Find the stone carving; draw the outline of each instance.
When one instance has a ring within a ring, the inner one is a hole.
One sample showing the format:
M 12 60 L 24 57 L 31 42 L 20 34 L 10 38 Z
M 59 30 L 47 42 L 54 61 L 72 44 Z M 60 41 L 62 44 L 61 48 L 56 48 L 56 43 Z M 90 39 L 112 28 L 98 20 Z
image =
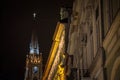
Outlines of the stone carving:
M 60 18 L 61 20 L 67 18 L 68 16 L 68 12 L 66 8 L 61 8 L 60 11 Z

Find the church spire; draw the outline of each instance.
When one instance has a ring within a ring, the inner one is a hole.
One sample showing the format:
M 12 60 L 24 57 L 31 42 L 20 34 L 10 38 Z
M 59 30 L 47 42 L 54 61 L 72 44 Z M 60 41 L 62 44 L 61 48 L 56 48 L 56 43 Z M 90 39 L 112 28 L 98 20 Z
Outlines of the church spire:
M 36 13 L 33 13 L 34 23 L 33 24 L 33 28 L 31 40 L 30 45 L 30 54 L 39 54 L 39 47 L 37 35 L 36 33 L 37 33 L 36 29 L 35 29 L 37 25 L 35 24 L 37 24 L 36 21 Z
M 39 47 L 38 40 L 36 35 L 36 31 L 34 30 L 32 33 L 31 41 L 30 46 L 30 54 L 39 54 Z
M 36 30 L 38 29 L 35 29 L 37 25 L 36 24 L 36 18 L 35 20 L 36 14 L 33 14 L 34 20 L 32 31 L 32 35 L 30 45 L 30 51 L 28 55 L 27 54 L 26 63 L 26 67 L 25 76 L 24 80 L 41 80 L 42 76 L 42 71 L 43 73 L 42 66 L 42 53 L 39 54 L 39 47 L 37 35 L 37 31 Z

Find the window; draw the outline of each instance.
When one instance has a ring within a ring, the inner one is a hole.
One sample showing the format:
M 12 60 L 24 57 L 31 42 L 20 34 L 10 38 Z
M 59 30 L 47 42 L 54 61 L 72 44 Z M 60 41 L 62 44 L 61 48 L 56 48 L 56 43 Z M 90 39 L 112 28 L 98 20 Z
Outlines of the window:
M 38 68 L 39 67 L 35 66 L 33 68 L 33 73 L 37 73 L 38 72 Z

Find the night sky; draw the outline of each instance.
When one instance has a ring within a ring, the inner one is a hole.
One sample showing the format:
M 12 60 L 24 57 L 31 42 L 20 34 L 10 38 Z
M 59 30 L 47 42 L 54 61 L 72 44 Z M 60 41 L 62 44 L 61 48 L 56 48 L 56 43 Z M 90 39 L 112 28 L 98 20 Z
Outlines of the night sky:
M 5 1 L 1 2 L 2 6 L 2 24 L 1 28 L 2 28 L 1 32 L 2 36 L 1 39 L 4 40 L 0 43 L 2 44 L 1 47 L 0 59 L 2 59 L 1 62 L 2 63 L 0 67 L 0 80 L 24 80 L 25 68 L 25 62 L 26 56 L 29 52 L 29 44 L 31 40 L 31 36 L 33 28 L 36 29 L 39 43 L 40 52 L 44 53 L 43 54 L 43 65 L 45 65 L 49 54 L 52 43 L 52 39 L 55 29 L 56 25 L 60 18 L 59 12 L 61 7 L 63 6 L 72 7 L 72 0 L 3 0 Z M 34 11 L 37 15 L 36 18 L 37 23 L 35 26 L 33 19 L 33 15 Z

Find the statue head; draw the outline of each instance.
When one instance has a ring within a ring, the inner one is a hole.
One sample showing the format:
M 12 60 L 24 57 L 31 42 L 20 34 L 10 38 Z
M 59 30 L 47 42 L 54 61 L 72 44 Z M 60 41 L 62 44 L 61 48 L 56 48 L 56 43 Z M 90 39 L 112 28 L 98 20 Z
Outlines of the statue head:
M 61 20 L 67 18 L 68 16 L 68 12 L 66 8 L 61 8 L 60 11 L 60 18 Z

